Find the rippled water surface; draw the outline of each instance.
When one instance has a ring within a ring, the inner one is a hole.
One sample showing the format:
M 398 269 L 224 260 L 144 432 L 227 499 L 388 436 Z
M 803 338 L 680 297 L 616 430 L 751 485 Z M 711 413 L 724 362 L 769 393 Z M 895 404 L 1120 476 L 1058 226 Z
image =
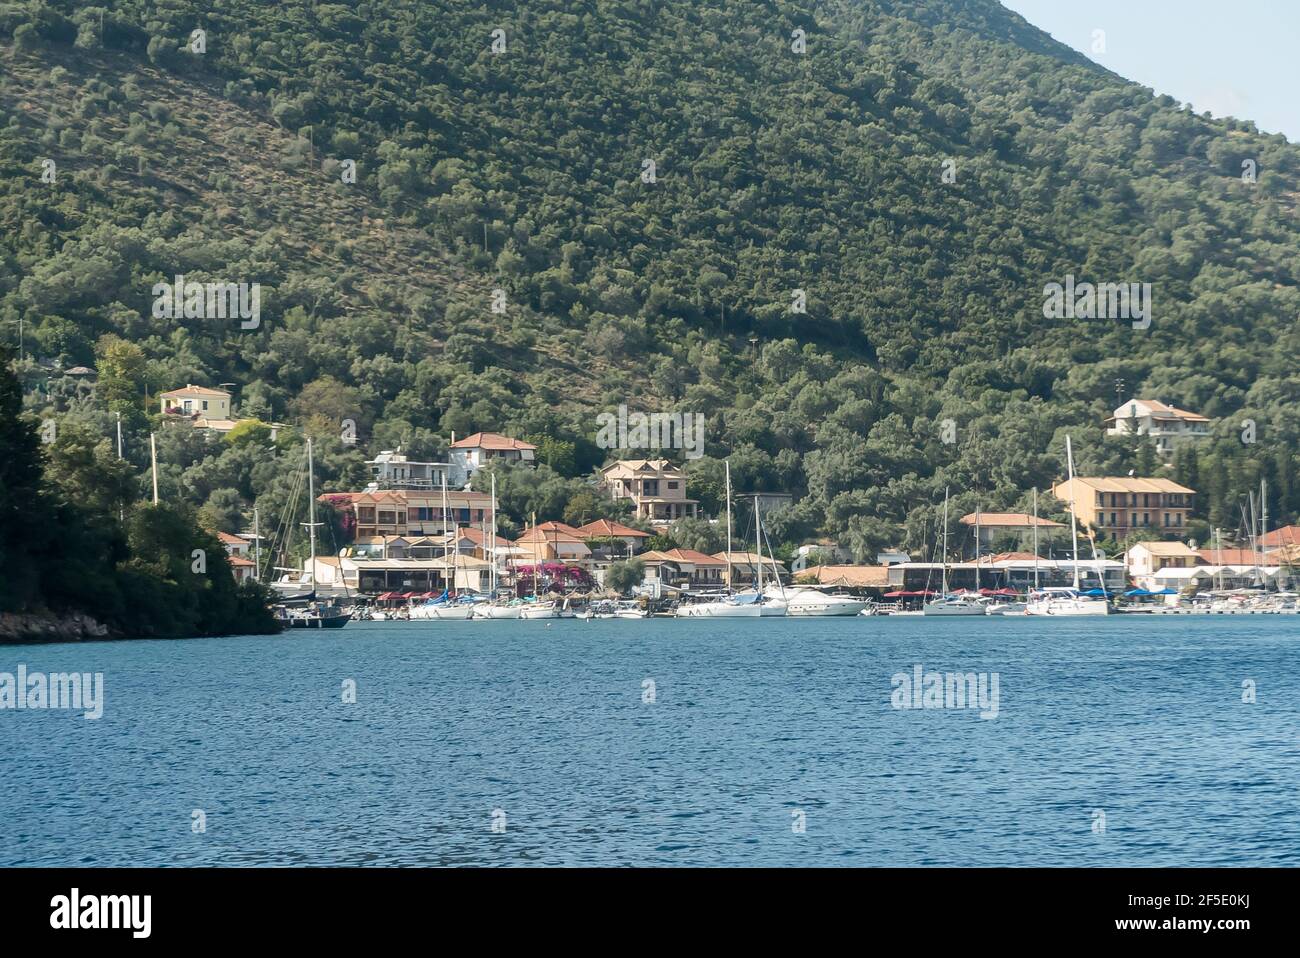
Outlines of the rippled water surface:
M 0 711 L 0 865 L 250 864 L 865 865 L 1087 864 L 1091 865 L 1298 864 L 1300 854 L 1300 617 L 1119 617 L 1097 620 L 867 618 L 748 621 L 354 623 L 337 632 L 190 641 L 0 647 L 0 671 L 103 672 L 105 715 L 96 722 L 62 711 Z M 998 673 L 998 716 L 990 721 L 967 709 L 893 709 L 891 677 L 918 664 L 927 670 Z M 342 702 L 343 682 L 356 681 L 356 704 Z M 1244 681 L 1255 682 L 1257 702 L 1243 703 Z M 192 830 L 194 810 L 205 813 L 206 832 Z M 504 814 L 504 832 L 493 832 L 494 809 Z

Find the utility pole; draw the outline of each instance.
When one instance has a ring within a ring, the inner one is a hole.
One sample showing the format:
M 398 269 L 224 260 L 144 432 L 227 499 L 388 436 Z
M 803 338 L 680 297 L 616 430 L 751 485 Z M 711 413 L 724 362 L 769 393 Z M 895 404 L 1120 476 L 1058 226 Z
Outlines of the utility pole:
M 153 504 L 158 506 L 159 500 L 157 470 L 156 441 L 155 434 L 151 431 L 150 438 L 151 462 L 152 482 Z

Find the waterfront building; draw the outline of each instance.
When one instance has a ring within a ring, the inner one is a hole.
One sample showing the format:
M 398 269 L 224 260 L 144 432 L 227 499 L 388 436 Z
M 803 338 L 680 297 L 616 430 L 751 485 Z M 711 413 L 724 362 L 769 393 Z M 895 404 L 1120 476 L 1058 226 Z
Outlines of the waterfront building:
M 457 526 L 480 526 L 491 519 L 492 502 L 489 494 L 463 490 L 448 491 L 446 515 L 444 515 L 441 489 L 422 492 L 407 490 L 375 490 L 360 492 L 328 493 L 317 497 L 349 515 L 355 541 L 376 537 L 443 535 Z
M 593 554 L 603 553 L 606 558 L 613 559 L 631 557 L 643 548 L 650 534 L 608 519 L 599 519 L 579 527 L 577 531 L 585 537 L 589 544 L 593 542 L 599 543 L 593 548 Z
M 721 589 L 725 584 L 726 561 L 692 550 L 678 548 L 665 551 L 648 551 L 638 556 L 644 564 L 644 575 L 645 585 L 653 588 L 656 594 L 661 594 L 660 589 L 680 591 L 705 591 Z
M 889 575 L 889 563 L 876 565 L 823 565 L 810 567 L 797 574 L 794 579 L 795 584 L 817 585 L 827 590 L 832 588 L 849 592 L 855 595 L 878 598 L 890 590 Z M 905 558 L 899 561 L 911 561 Z
M 557 562 L 578 566 L 591 572 L 591 550 L 582 531 L 563 522 L 548 521 L 526 529 L 516 540 L 514 545 L 519 551 L 517 557 L 520 562 L 528 564 L 542 562 Z
M 1184 542 L 1176 541 L 1148 541 L 1135 544 L 1127 552 L 1129 571 L 1130 576 L 1135 578 L 1148 577 L 1165 568 L 1188 568 L 1201 564 L 1201 555 Z
M 971 513 L 960 518 L 959 523 L 974 529 L 978 524 L 979 534 L 979 546 L 982 551 L 991 547 L 995 539 L 1007 536 L 1014 536 L 1018 541 L 1019 546 L 1029 545 L 1032 541 L 1036 526 L 1040 542 L 1045 542 L 1047 537 L 1066 527 L 1061 523 L 1027 514 L 992 512 L 988 513 Z
M 1056 484 L 1052 489 L 1053 494 L 1063 502 L 1069 502 L 1072 495 L 1079 522 L 1096 533 L 1119 540 L 1138 530 L 1158 533 L 1168 538 L 1182 538 L 1194 503 L 1195 491 L 1170 480 L 1161 478 L 1119 477 L 1076 477 L 1072 480 Z

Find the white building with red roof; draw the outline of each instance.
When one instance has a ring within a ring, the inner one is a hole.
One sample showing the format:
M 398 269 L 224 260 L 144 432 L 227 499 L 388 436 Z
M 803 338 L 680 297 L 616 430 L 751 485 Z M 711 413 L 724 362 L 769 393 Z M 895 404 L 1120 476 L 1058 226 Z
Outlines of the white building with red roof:
M 493 461 L 535 462 L 536 445 L 500 434 L 488 432 L 479 432 L 459 440 L 454 439 L 449 448 L 450 469 L 449 482 L 459 487 L 464 487 L 479 469 Z
M 1151 399 L 1132 399 L 1117 409 L 1107 421 L 1110 425 L 1107 433 L 1111 435 L 1146 435 L 1155 440 L 1157 452 L 1166 456 L 1172 453 L 1173 444 L 1178 440 L 1204 438 L 1210 435 L 1210 421 L 1207 417 Z

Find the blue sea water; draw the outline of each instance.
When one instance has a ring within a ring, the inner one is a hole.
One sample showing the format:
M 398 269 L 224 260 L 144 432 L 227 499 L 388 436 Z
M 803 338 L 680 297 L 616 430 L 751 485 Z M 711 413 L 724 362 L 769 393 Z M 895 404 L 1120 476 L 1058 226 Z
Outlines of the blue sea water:
M 103 672 L 105 714 L 95 722 L 68 711 L 0 710 L 0 865 L 1296 865 L 1300 857 L 1300 617 L 1119 617 L 1097 620 L 865 618 L 831 619 L 353 623 L 341 631 L 261 637 L 0 647 L 0 672 Z M 967 709 L 895 709 L 891 676 L 925 670 L 998 673 L 998 717 Z M 356 703 L 343 702 L 345 681 L 355 681 Z M 1256 702 L 1242 702 L 1246 681 L 1254 682 Z

